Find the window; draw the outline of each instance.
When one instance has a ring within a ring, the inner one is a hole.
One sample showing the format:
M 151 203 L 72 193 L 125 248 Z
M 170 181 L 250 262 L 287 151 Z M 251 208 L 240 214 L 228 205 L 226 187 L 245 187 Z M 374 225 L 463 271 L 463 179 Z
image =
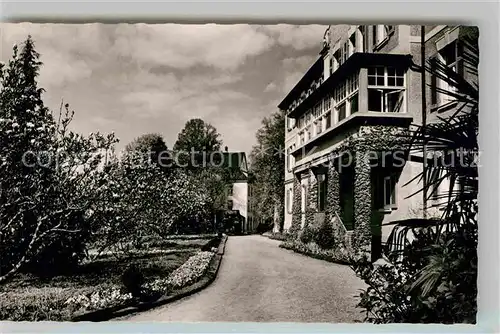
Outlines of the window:
M 331 107 L 331 100 L 330 96 L 326 96 L 328 97 L 324 98 L 323 103 L 323 111 L 329 111 Z
M 378 89 L 368 89 L 368 107 L 369 111 L 378 112 L 400 112 L 402 107 L 404 94 L 404 90 Z
M 322 131 L 322 120 L 321 118 L 319 119 L 315 122 L 315 127 L 316 135 L 320 134 Z
M 317 178 L 318 192 L 318 210 L 321 211 L 325 211 L 326 206 L 327 190 L 327 181 L 326 174 L 318 174 Z
M 349 100 L 350 101 L 349 106 L 350 104 L 350 114 L 357 112 L 359 107 L 358 94 L 354 94 Z
M 346 103 L 342 103 L 338 108 L 338 121 L 340 121 L 346 118 Z
M 368 69 L 368 83 L 369 87 L 368 92 L 368 111 L 385 112 L 402 112 L 403 110 L 405 80 L 404 78 L 405 74 L 403 69 L 391 67 L 373 67 Z
M 349 40 L 347 41 L 339 47 L 339 49 L 334 53 L 334 57 L 335 57 L 338 63 L 338 66 L 342 65 L 347 59 L 349 56 Z
M 349 78 L 347 82 L 348 87 L 347 88 L 348 93 L 351 93 L 358 89 L 359 84 L 358 81 L 358 75 L 357 73 L 349 77 Z
M 360 52 L 366 52 L 367 48 L 368 50 L 366 43 L 367 40 L 366 35 L 366 29 L 363 25 L 358 28 L 360 32 L 361 41 L 357 42 L 359 43 Z
M 331 126 L 331 112 L 329 112 L 331 111 L 327 112 L 325 116 L 324 115 L 325 119 L 325 129 L 329 129 Z
M 396 205 L 396 195 L 395 184 L 396 179 L 394 175 L 389 175 L 391 176 L 386 176 L 385 175 L 383 184 L 384 200 L 384 208 L 394 208 Z
M 303 145 L 305 142 L 305 135 L 303 131 L 300 133 L 299 134 L 299 141 L 300 145 Z
M 355 32 L 350 36 L 349 40 L 350 44 L 350 50 L 351 50 L 350 54 L 354 53 L 355 51 L 356 53 L 356 32 Z
M 437 60 L 435 57 L 430 59 L 431 80 L 430 84 L 431 94 L 431 104 L 435 106 L 438 102 L 437 81 L 438 79 L 436 75 L 434 74 L 436 70 L 436 64 Z
M 378 34 L 377 29 L 378 31 L 378 27 L 377 25 L 373 25 L 372 28 L 372 42 L 373 46 L 376 46 L 378 43 Z
M 321 115 L 322 111 L 322 107 L 321 102 L 319 103 L 317 103 L 314 108 L 313 115 L 315 117 L 319 117 Z
M 343 46 L 344 49 L 343 54 L 343 59 L 342 63 L 343 63 L 348 59 L 349 55 L 349 41 L 346 41 Z
M 387 25 L 374 25 L 372 28 L 372 32 L 373 46 L 375 47 L 379 45 L 379 44 L 387 39 L 387 37 L 393 33 L 395 29 L 395 26 Z
M 312 138 L 311 125 L 308 125 L 305 130 L 306 134 L 306 136 L 305 140 L 308 141 Z
M 463 49 L 462 44 L 456 40 L 451 43 L 438 52 L 443 57 L 444 61 L 448 68 L 452 69 L 454 72 L 460 74 L 458 75 L 463 75 L 463 63 L 462 59 Z
M 290 146 L 287 150 L 286 155 L 287 155 L 286 158 L 287 160 L 286 161 L 287 169 L 290 173 L 291 171 L 291 159 L 290 161 L 291 155 L 291 148 Z
M 383 67 L 371 67 L 369 68 L 368 69 L 368 85 L 377 86 L 385 86 L 385 68 Z
M 455 40 L 455 41 L 449 44 L 439 51 L 438 54 L 439 59 L 443 64 L 454 72 L 459 74 L 459 75 L 463 76 L 464 72 L 464 66 L 462 58 L 463 52 L 463 46 L 459 41 Z M 455 92 L 457 88 L 442 80 L 436 79 L 436 86 L 445 91 Z M 445 102 L 453 101 L 455 98 L 447 94 L 443 93 L 436 93 L 436 104 L 441 104 Z
M 393 67 L 388 67 L 387 70 L 387 86 L 404 86 L 404 71 L 400 69 L 397 69 Z

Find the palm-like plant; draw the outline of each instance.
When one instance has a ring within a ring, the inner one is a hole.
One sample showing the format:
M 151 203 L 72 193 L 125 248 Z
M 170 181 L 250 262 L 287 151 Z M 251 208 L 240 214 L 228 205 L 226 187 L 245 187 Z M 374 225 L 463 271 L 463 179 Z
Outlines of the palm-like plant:
M 438 114 L 436 121 L 423 125 L 414 125 L 410 135 L 410 152 L 414 155 L 425 155 L 422 172 L 416 175 L 408 184 L 425 179 L 425 184 L 416 192 L 408 197 L 414 196 L 425 191 L 427 200 L 434 199 L 432 206 L 441 209 L 443 213 L 442 219 L 433 224 L 423 221 L 423 226 L 417 225 L 408 226 L 399 229 L 400 233 L 393 233 L 388 243 L 399 243 L 406 239 L 405 235 L 411 230 L 426 227 L 433 228 L 436 233 L 428 234 L 438 238 L 443 230 L 447 231 L 456 230 L 459 225 L 466 224 L 472 224 L 477 227 L 478 170 L 477 165 L 479 153 L 478 140 L 479 91 L 477 82 L 479 57 L 477 42 L 470 38 L 464 38 L 458 41 L 463 49 L 462 61 L 465 73 L 458 73 L 443 62 L 436 59 L 428 60 L 425 65 L 424 70 L 447 85 L 449 89 L 433 88 L 449 101 L 432 109 L 431 112 Z M 447 191 L 435 194 L 434 190 L 439 188 L 446 180 L 448 184 Z
M 425 228 L 432 233 L 420 233 L 423 239 L 418 242 L 421 249 L 417 252 L 414 246 L 402 252 L 407 256 L 417 255 L 424 259 L 422 267 L 417 271 L 414 282 L 408 287 L 408 292 L 435 301 L 434 307 L 447 307 L 474 321 L 476 306 L 475 302 L 477 266 L 477 215 L 478 173 L 477 162 L 479 149 L 478 140 L 479 93 L 477 84 L 479 55 L 476 43 L 469 39 L 458 40 L 463 48 L 463 60 L 464 71 L 463 75 L 456 72 L 441 61 L 436 60 L 428 61 L 425 70 L 448 85 L 448 89 L 437 88 L 437 92 L 448 98 L 450 101 L 432 110 L 438 113 L 445 112 L 448 116 L 440 116 L 437 121 L 423 126 L 417 126 L 412 134 L 410 150 L 416 153 L 428 153 L 426 158 L 432 157 L 431 161 L 424 159 L 423 170 L 416 178 L 429 180 L 418 193 L 425 190 L 430 200 L 433 191 L 447 179 L 449 184 L 447 191 L 434 197 L 438 202 L 433 205 L 442 208 L 444 214 L 438 222 Z M 469 300 L 467 304 L 462 313 L 457 306 L 463 298 Z M 464 283 L 469 286 L 469 290 L 463 287 Z
M 361 306 L 367 310 L 367 320 L 378 322 L 463 322 L 474 323 L 477 309 L 476 299 L 477 287 L 477 239 L 478 151 L 478 129 L 479 97 L 477 80 L 479 61 L 477 39 L 464 37 L 457 41 L 463 49 L 462 59 L 464 72 L 458 73 L 440 60 L 428 61 L 421 70 L 442 81 L 448 88 L 437 88 L 435 92 L 448 99 L 446 103 L 430 111 L 441 116 L 428 124 L 414 126 L 408 139 L 410 143 L 410 154 L 425 156 L 422 172 L 414 177 L 410 182 L 426 180 L 424 186 L 411 196 L 426 192 L 426 198 L 433 199 L 433 205 L 443 210 L 442 218 L 435 220 L 421 220 L 398 224 L 389 238 L 387 248 L 392 265 L 373 270 L 373 266 L 358 266 L 357 270 L 370 287 L 362 296 Z M 445 181 L 450 184 L 447 191 L 437 195 L 432 193 Z M 412 231 L 415 238 L 410 242 L 407 236 Z M 405 305 L 407 312 L 402 312 L 400 305 Z M 387 276 L 382 273 L 393 273 Z

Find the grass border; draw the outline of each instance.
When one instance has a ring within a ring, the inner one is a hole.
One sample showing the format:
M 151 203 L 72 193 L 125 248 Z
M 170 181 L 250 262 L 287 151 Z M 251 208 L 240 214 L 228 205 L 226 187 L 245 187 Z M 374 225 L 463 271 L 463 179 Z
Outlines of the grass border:
M 176 291 L 172 295 L 160 297 L 158 300 L 151 302 L 141 302 L 134 305 L 130 303 L 122 305 L 90 312 L 79 315 L 73 317 L 70 321 L 75 322 L 86 321 L 95 322 L 106 321 L 114 318 L 121 317 L 135 313 L 141 312 L 176 301 L 185 297 L 193 294 L 202 290 L 211 284 L 216 278 L 225 250 L 225 245 L 228 239 L 227 235 L 223 235 L 216 254 L 214 256 L 210 262 L 208 269 L 204 276 L 198 281 L 188 286 Z

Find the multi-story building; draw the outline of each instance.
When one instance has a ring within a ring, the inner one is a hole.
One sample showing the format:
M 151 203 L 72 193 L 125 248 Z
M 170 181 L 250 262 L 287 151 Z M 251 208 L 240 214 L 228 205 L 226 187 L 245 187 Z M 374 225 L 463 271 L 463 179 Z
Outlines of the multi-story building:
M 398 25 L 353 25 L 343 30 L 331 25 L 325 33 L 323 48 L 314 63 L 278 106 L 287 115 L 286 122 L 285 213 L 284 230 L 299 229 L 310 223 L 317 223 L 326 219 L 334 225 L 336 237 L 352 249 L 370 252 L 374 260 L 381 254 L 381 245 L 388 237 L 392 228 L 384 223 L 402 219 L 422 217 L 423 196 L 410 196 L 423 186 L 412 180 L 422 169 L 422 157 L 411 156 L 405 148 L 402 134 L 413 124 L 421 124 L 424 111 L 428 123 L 438 120 L 431 107 L 448 103 L 446 95 L 439 93 L 436 87 L 446 89 L 444 82 L 426 73 L 423 83 L 420 67 L 423 53 L 425 61 L 436 57 L 459 73 L 463 72 L 460 37 L 467 27 Z M 437 194 L 441 189 L 432 189 Z M 446 183 L 441 184 L 446 189 Z

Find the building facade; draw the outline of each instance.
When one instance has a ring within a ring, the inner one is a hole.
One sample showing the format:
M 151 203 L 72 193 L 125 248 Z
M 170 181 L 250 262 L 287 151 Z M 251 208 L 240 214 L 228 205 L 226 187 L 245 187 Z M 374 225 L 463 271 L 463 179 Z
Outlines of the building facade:
M 348 249 L 370 253 L 373 261 L 380 256 L 382 246 L 393 228 L 384 224 L 397 220 L 423 217 L 423 199 L 421 195 L 410 196 L 423 186 L 413 178 L 421 172 L 423 158 L 410 155 L 404 138 L 411 124 L 421 124 L 424 112 L 428 122 L 437 121 L 439 116 L 432 112 L 432 107 L 449 103 L 447 96 L 438 92 L 437 88 L 447 89 L 444 82 L 426 72 L 424 86 L 420 68 L 423 53 L 425 61 L 437 58 L 459 73 L 463 73 L 460 37 L 468 27 L 398 25 L 355 25 L 343 27 L 330 26 L 325 33 L 322 50 L 314 63 L 278 106 L 286 113 L 285 146 L 286 153 L 284 230 L 297 231 L 309 224 L 317 224 L 326 221 L 333 224 L 336 240 L 340 240 Z M 431 189 L 434 194 L 448 189 L 444 181 L 438 189 Z M 435 216 L 439 212 L 429 212 Z
M 227 166 L 232 171 L 231 180 L 231 184 L 229 187 L 229 192 L 227 197 L 228 205 L 227 209 L 233 211 L 238 212 L 241 217 L 242 221 L 241 231 L 245 233 L 253 233 L 258 225 L 255 216 L 252 198 L 253 190 L 253 186 L 249 176 L 247 160 L 245 152 L 227 152 L 227 149 L 225 153 L 225 159 Z

